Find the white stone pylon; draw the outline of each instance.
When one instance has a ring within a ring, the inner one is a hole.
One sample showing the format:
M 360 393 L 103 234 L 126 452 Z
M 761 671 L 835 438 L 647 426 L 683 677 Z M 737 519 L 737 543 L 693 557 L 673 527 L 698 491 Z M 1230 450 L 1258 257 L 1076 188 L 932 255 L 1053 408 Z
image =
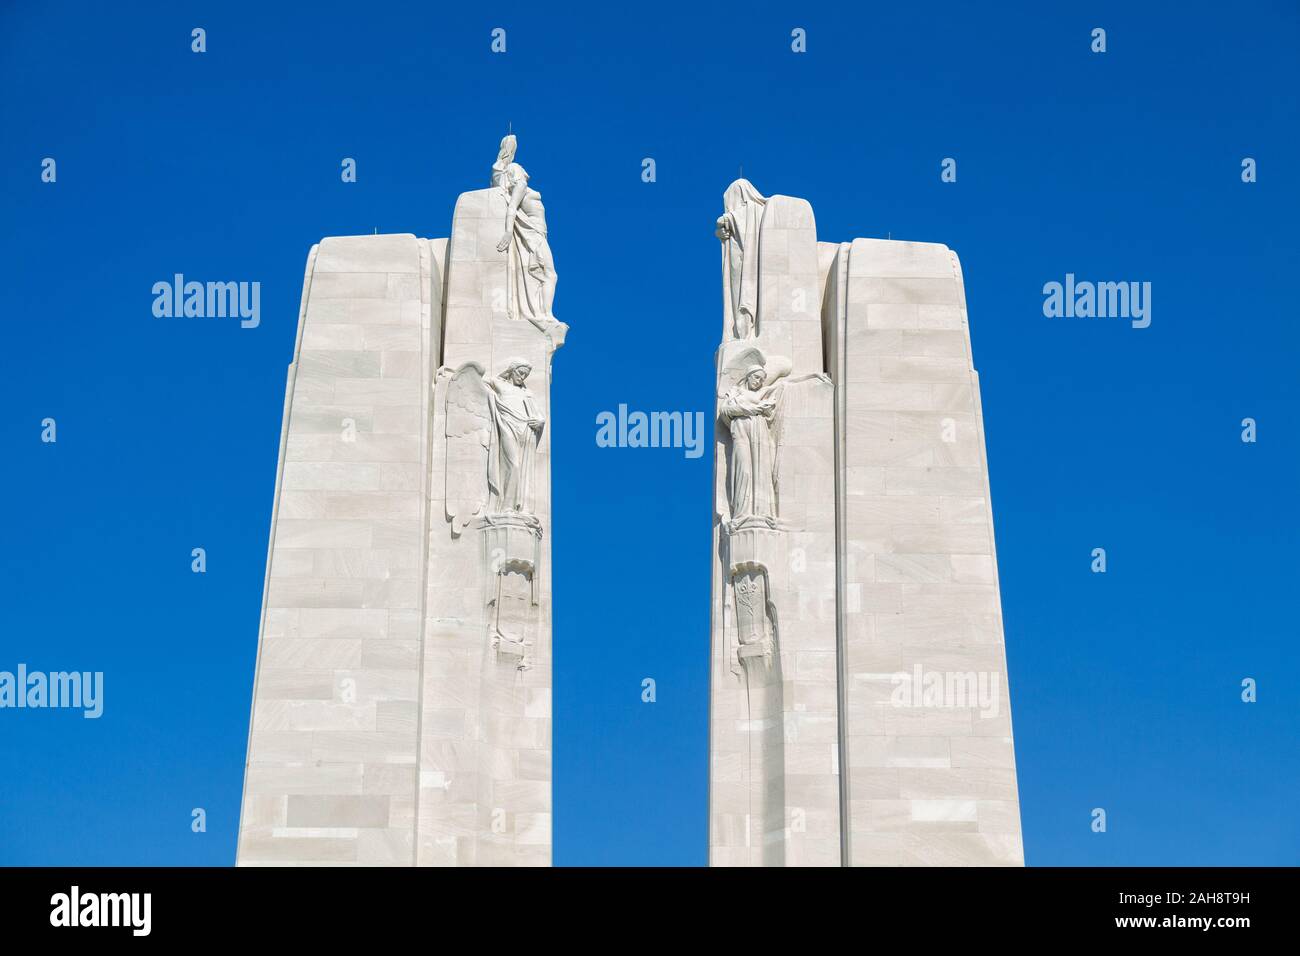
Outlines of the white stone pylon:
M 1021 865 L 1023 860 L 996 558 L 977 374 L 973 370 L 962 280 L 957 257 L 943 245 L 882 240 L 818 243 L 811 209 L 804 200 L 762 195 L 743 179 L 728 188 L 716 230 L 723 243 L 724 339 L 719 351 L 712 632 L 710 759 L 710 861 L 712 865 Z
M 503 144 L 488 188 L 460 195 L 449 239 L 424 240 L 410 235 L 340 237 L 324 239 L 309 255 L 295 355 L 289 372 L 255 683 L 237 862 L 241 865 L 550 865 L 551 855 L 550 370 L 567 328 L 549 313 L 555 278 L 540 198 L 514 159 L 513 137 Z

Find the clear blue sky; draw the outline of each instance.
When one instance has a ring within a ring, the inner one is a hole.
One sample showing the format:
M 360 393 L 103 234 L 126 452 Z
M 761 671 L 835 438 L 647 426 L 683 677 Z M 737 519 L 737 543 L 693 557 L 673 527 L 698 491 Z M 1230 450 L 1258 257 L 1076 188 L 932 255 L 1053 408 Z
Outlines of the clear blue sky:
M 554 366 L 555 858 L 558 864 L 704 864 L 705 858 L 711 463 L 670 450 L 597 448 L 595 415 L 618 408 L 709 411 L 720 320 L 719 252 L 711 227 L 739 164 L 760 190 L 807 197 L 824 240 L 885 236 L 947 243 L 961 254 L 986 417 L 1027 859 L 1032 864 L 1294 864 L 1300 855 L 1297 613 L 1297 307 L 1300 14 L 1279 3 L 887 4 L 599 5 L 566 17 L 530 4 L 356 4 L 6 3 L 0 11 L 0 261 L 4 262 L 3 553 L 0 668 L 104 670 L 105 715 L 0 710 L 0 864 L 230 864 L 233 859 L 285 371 L 291 357 L 305 254 L 320 237 L 385 231 L 447 236 L 457 193 L 483 186 L 507 121 L 546 204 L 560 280 L 555 310 L 573 329 Z M 1064 276 L 1152 282 L 1153 325 L 1044 318 L 1041 287 Z M 151 285 L 178 272 L 195 279 L 261 281 L 262 323 L 153 318 Z M 190 573 L 191 548 L 207 548 L 208 574 Z M 190 808 L 207 808 L 208 833 L 190 832 Z M 1107 28 L 1108 53 L 1091 54 L 1089 31 Z M 1108 833 L 1090 832 L 1091 808 L 1108 809 Z M 491 28 L 507 29 L 507 54 L 489 52 Z M 942 158 L 958 159 L 958 183 L 940 183 Z M 357 158 L 359 182 L 340 182 L 342 157 Z M 790 52 L 791 28 L 808 30 L 808 53 Z M 1258 680 L 1259 703 L 1240 702 L 1242 678 Z M 58 420 L 58 444 L 39 442 L 44 417 Z M 42 158 L 57 159 L 57 184 L 40 183 Z M 1094 547 L 1108 550 L 1108 573 L 1089 572 Z M 207 29 L 208 53 L 190 53 L 194 26 Z M 1240 182 L 1246 156 L 1258 159 L 1259 183 Z M 658 681 L 658 703 L 640 702 L 644 676 Z M 1246 416 L 1258 420 L 1258 443 L 1239 440 Z M 658 182 L 641 182 L 642 158 L 656 159 Z

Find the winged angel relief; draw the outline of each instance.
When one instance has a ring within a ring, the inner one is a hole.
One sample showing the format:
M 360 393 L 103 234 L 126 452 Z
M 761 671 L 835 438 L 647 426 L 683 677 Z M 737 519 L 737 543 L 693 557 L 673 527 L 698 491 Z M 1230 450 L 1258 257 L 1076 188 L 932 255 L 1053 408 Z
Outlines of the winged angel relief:
M 455 538 L 473 521 L 483 532 L 488 607 L 492 608 L 488 624 L 490 646 L 521 669 L 528 667 L 527 648 L 536 640 L 538 595 L 538 567 L 541 524 L 534 512 L 533 483 L 539 439 L 546 423 L 538 400 L 525 384 L 532 366 L 524 359 L 513 359 L 499 375 L 485 379 L 483 367 L 475 362 L 464 363 L 452 376 L 446 392 L 446 511 Z
M 483 367 L 475 362 L 466 363 L 453 375 L 446 396 L 446 510 L 455 535 L 477 517 L 496 515 L 533 515 L 533 480 L 538 444 L 546 422 L 539 402 L 525 383 L 532 370 L 530 362 L 514 358 L 498 376 L 485 379 Z

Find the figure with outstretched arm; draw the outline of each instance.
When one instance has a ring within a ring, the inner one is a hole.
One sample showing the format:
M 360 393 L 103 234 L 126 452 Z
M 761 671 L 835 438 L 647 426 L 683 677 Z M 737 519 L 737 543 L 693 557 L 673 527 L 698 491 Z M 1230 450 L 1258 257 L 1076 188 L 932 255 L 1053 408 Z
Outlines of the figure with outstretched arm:
M 819 372 L 790 377 L 791 363 L 784 357 L 765 358 L 756 348 L 735 355 L 729 368 L 734 384 L 719 396 L 718 418 L 730 435 L 728 494 L 731 520 L 740 522 L 756 519 L 773 524 L 779 520 L 779 472 L 782 408 L 786 386 L 813 379 L 828 383 L 829 377 Z

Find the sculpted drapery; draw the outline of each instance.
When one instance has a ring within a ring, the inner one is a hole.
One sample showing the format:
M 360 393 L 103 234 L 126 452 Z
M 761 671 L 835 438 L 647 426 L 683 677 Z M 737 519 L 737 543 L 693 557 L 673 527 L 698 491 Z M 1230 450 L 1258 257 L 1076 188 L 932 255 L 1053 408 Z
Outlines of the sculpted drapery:
M 531 362 L 514 358 L 497 377 L 487 378 L 481 365 L 469 361 L 453 374 L 449 368 L 439 373 L 450 375 L 446 401 L 446 435 L 447 443 L 446 494 L 447 516 L 453 523 L 453 536 L 476 518 L 502 514 L 532 515 L 534 507 L 533 482 L 538 445 L 546 422 L 540 400 L 524 385 L 531 371 Z
M 488 484 L 491 496 L 489 512 L 531 512 L 533 507 L 532 480 L 537 449 L 544 422 L 539 403 L 524 383 L 531 369 L 528 362 L 517 359 L 511 361 L 506 370 L 498 377 L 488 381 L 488 400 L 495 426 L 488 458 Z
M 504 190 L 507 206 L 504 235 L 497 246 L 498 251 L 507 253 L 507 312 L 513 318 L 526 318 L 539 325 L 553 320 L 553 303 L 557 276 L 547 236 L 547 227 L 541 194 L 528 185 L 529 177 L 524 168 L 515 162 L 516 138 L 509 134 L 502 141 L 498 157 L 492 168 L 491 186 Z
M 731 456 L 728 489 L 732 521 L 753 517 L 776 520 L 778 513 L 778 445 L 773 429 L 780 397 L 779 385 L 764 388 L 766 373 L 763 365 L 753 365 L 746 372 L 745 377 L 724 395 L 719 406 L 719 416 L 728 427 L 731 437 Z
M 724 213 L 716 222 L 715 235 L 724 242 L 724 270 L 734 337 L 739 340 L 758 336 L 759 254 L 759 236 L 761 223 L 767 199 L 747 180 L 738 178 L 724 193 Z
M 729 434 L 727 493 L 730 526 L 741 526 L 751 521 L 775 528 L 780 522 L 780 462 L 785 405 L 790 387 L 812 380 L 829 383 L 829 377 L 820 372 L 790 377 L 791 361 L 785 356 L 766 356 L 756 347 L 747 347 L 734 354 L 723 373 L 725 382 L 733 383 L 719 393 L 718 418 Z

